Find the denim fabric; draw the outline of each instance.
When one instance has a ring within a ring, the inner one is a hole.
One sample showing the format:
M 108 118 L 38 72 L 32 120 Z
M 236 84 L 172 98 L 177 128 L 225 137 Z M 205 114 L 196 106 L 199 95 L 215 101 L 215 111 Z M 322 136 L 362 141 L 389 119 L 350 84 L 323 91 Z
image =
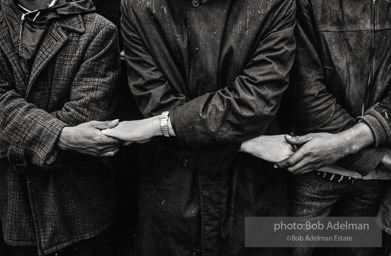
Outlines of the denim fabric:
M 357 180 L 353 183 L 338 183 L 338 181 L 332 181 L 324 179 L 314 173 L 291 176 L 290 185 L 291 194 L 289 209 L 289 215 L 294 216 L 355 216 L 353 217 L 363 216 L 367 217 L 376 216 L 382 197 L 391 183 L 390 181 L 380 180 Z M 340 248 L 322 249 L 322 252 L 314 251 L 314 248 L 294 248 L 292 254 L 294 256 L 321 255 L 342 255 L 361 256 L 378 255 L 375 248 Z

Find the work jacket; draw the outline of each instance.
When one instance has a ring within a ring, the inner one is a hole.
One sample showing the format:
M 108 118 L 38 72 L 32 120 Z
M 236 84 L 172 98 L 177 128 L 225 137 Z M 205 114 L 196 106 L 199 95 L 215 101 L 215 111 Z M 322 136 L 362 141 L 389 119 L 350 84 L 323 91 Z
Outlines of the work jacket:
M 61 130 L 67 126 L 74 126 L 92 120 L 111 120 L 115 109 L 115 85 L 119 71 L 119 54 L 116 27 L 98 14 L 73 15 L 50 23 L 32 64 L 30 73 L 23 71 L 18 51 L 11 39 L 3 13 L 0 7 L 0 215 L 5 242 L 13 246 L 36 246 L 40 255 L 48 254 L 84 239 L 91 238 L 106 229 L 113 221 L 115 216 L 113 172 L 107 160 L 85 156 L 75 153 L 60 151 L 56 145 Z
M 140 189 L 140 210 L 137 234 L 136 255 L 252 255 L 244 250 L 244 216 L 277 215 L 284 212 L 284 207 L 275 204 L 279 195 L 284 196 L 284 188 L 277 179 L 279 171 L 273 171 L 270 164 L 238 153 L 241 141 L 265 134 L 277 133 L 275 118 L 281 97 L 288 85 L 288 75 L 293 61 L 295 45 L 293 34 L 295 9 L 294 1 L 289 0 L 267 1 L 237 0 L 137 0 L 124 0 L 122 7 L 122 27 L 130 88 L 141 112 L 147 117 L 159 115 L 164 111 L 168 111 L 177 137 L 155 139 L 145 145 L 142 156 L 143 160 Z
M 365 122 L 372 130 L 375 140 L 374 146 L 342 159 L 338 163 L 346 169 L 353 170 L 365 175 L 376 168 L 386 152 L 391 141 L 391 98 L 390 92 L 391 70 L 391 4 L 385 0 L 357 0 L 351 1 L 333 0 L 329 1 L 313 0 L 297 0 L 297 24 L 295 32 L 297 43 L 296 59 L 292 72 L 290 89 L 295 100 L 291 107 L 295 122 L 296 132 L 302 134 L 313 132 L 324 132 L 337 133 L 352 127 L 360 121 Z

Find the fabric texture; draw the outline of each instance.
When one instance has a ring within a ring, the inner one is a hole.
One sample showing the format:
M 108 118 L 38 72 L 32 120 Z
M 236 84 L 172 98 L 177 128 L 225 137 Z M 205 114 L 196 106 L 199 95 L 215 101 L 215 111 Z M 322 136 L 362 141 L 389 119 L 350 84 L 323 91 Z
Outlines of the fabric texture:
M 242 141 L 264 134 L 279 133 L 275 115 L 279 107 L 280 99 L 288 84 L 288 75 L 293 61 L 295 45 L 293 30 L 295 22 L 295 2 L 290 0 L 272 1 L 232 0 L 189 1 L 177 0 L 124 0 L 122 4 L 122 27 L 130 88 L 138 106 L 145 117 L 160 115 L 164 111 L 169 111 L 177 137 L 154 139 L 143 146 L 140 191 L 140 217 L 137 229 L 136 255 L 274 255 L 284 255 L 287 249 L 244 249 L 244 217 L 252 216 L 284 215 L 286 208 L 274 205 L 279 195 L 284 194 L 285 172 L 273 170 L 270 163 L 237 153 Z
M 1 3 L 3 12 L 14 44 L 19 50 L 19 55 L 25 59 L 29 60 L 35 55 L 43 36 L 49 22 L 54 19 L 58 19 L 62 17 L 74 15 L 91 12 L 94 12 L 95 8 L 90 0 L 84 0 L 72 2 L 68 2 L 65 0 L 60 0 L 55 6 L 44 9 L 31 10 L 31 12 L 27 13 L 18 6 L 15 0 L 2 0 Z
M 289 215 L 303 217 L 349 216 L 354 217 L 375 217 L 381 200 L 385 192 L 391 184 L 391 181 L 379 180 L 355 180 L 354 183 L 348 183 L 332 181 L 323 178 L 314 173 L 299 175 L 292 175 L 290 182 L 290 194 L 292 197 L 289 206 Z M 358 255 L 365 256 L 373 256 L 378 255 L 376 248 L 323 248 L 321 253 L 312 248 L 294 248 L 292 252 L 292 256 L 329 255 L 341 255 L 354 256 Z
M 22 72 L 21 61 L 13 44 L 2 9 L 0 15 L 0 196 L 0 214 L 5 242 L 13 246 L 37 246 L 39 255 L 48 254 L 82 240 L 95 236 L 110 226 L 115 217 L 115 206 L 113 172 L 109 162 L 105 159 L 86 157 L 76 153 L 60 151 L 56 146 L 58 137 L 63 127 L 76 125 L 93 120 L 109 120 L 113 118 L 116 102 L 116 93 L 115 86 L 119 72 L 119 53 L 116 27 L 97 14 L 76 15 L 54 20 L 49 25 L 35 57 L 30 74 Z
M 344 158 L 337 162 L 344 168 L 356 171 L 364 175 L 375 169 L 387 152 L 391 136 L 390 129 L 389 110 L 390 106 L 389 84 L 391 77 L 391 47 L 391 8 L 390 3 L 383 1 L 347 1 L 335 0 L 329 1 L 307 0 L 300 0 L 296 2 L 298 7 L 296 32 L 297 48 L 296 58 L 292 73 L 292 83 L 291 90 L 295 99 L 299 99 L 292 108 L 292 112 L 295 117 L 298 135 L 313 132 L 323 132 L 338 133 L 351 127 L 361 120 L 368 124 L 374 134 L 376 145 Z

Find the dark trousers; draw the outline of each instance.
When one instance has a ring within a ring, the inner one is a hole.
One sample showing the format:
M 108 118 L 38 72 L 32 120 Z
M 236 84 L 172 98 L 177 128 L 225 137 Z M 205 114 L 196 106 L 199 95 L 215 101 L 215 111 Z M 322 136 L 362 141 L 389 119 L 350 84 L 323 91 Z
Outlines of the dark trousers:
M 374 217 L 377 215 L 379 205 L 384 194 L 389 187 L 391 183 L 390 181 L 376 180 L 355 180 L 353 183 L 349 182 L 339 182 L 336 180 L 325 179 L 317 175 L 315 172 L 301 175 L 292 175 L 290 184 L 291 194 L 289 213 L 292 216 L 297 216 L 301 217 L 308 216 L 316 217 L 331 216 Z M 379 256 L 377 248 L 340 248 L 316 249 L 314 253 L 314 248 L 293 248 L 292 256 L 305 256 L 314 255 L 319 256 L 321 255 L 334 256 L 344 255 L 349 256 Z
M 116 254 L 113 238 L 114 238 L 112 229 L 110 229 L 91 239 L 85 240 L 65 248 L 58 251 L 47 256 L 115 256 Z M 38 256 L 37 247 L 23 247 L 7 246 L 8 256 Z

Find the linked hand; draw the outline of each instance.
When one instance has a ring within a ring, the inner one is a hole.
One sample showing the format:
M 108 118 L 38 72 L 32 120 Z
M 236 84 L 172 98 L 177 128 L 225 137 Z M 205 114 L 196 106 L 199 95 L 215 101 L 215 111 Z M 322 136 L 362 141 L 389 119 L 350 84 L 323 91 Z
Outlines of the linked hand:
M 139 120 L 127 121 L 123 121 L 113 128 L 105 129 L 100 132 L 105 135 L 124 141 L 128 144 L 132 142 L 140 143 L 144 143 L 150 140 L 152 137 L 161 135 L 160 126 L 160 122 L 158 117 L 151 118 Z
M 117 119 L 112 121 L 103 121 L 105 122 L 95 121 L 87 122 L 74 127 L 65 127 L 60 134 L 57 146 L 63 150 L 69 150 L 88 155 L 99 157 L 104 157 L 113 156 L 117 153 L 122 142 L 117 139 L 106 136 L 101 133 L 101 130 L 105 129 L 112 128 L 118 125 L 119 121 Z
M 284 135 L 278 135 L 268 136 L 264 136 L 260 136 L 249 140 L 242 143 L 240 151 L 243 152 L 248 153 L 254 156 L 270 162 L 278 162 L 283 160 L 287 158 L 294 153 L 294 147 L 285 140 Z
M 314 133 L 301 136 L 284 136 L 287 142 L 299 148 L 293 155 L 286 159 L 275 164 L 275 167 L 285 169 L 295 174 L 301 174 L 313 171 L 332 164 L 341 158 L 346 155 L 346 146 L 343 138 L 337 134 L 321 133 Z

